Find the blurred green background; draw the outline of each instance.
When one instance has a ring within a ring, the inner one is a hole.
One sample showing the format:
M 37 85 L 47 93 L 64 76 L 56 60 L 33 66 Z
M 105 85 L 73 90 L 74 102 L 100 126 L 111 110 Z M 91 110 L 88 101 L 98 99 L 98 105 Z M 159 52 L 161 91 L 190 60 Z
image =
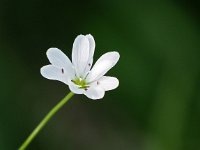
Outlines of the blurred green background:
M 89 100 L 84 95 L 77 95 L 60 111 L 56 115 L 35 139 L 28 149 L 33 150 L 157 150 L 196 150 L 200 148 L 200 29 L 199 13 L 200 9 L 200 2 L 193 0 L 164 0 L 156 1 L 142 0 L 123 1 L 105 0 L 86 1 L 78 0 L 74 1 L 60 0 L 55 1 L 51 0 L 0 0 L 0 121 L 0 150 L 16 150 L 24 140 L 52 107 L 69 92 L 68 87 L 60 82 L 47 80 L 40 75 L 40 67 L 49 63 L 45 53 L 49 47 L 58 47 L 71 58 L 72 43 L 77 35 L 90 33 L 95 37 L 96 45 L 95 60 L 105 52 L 116 50 L 121 54 L 120 62 L 107 74 L 119 77 L 120 85 L 116 90 L 107 93 L 103 99 L 98 101 Z

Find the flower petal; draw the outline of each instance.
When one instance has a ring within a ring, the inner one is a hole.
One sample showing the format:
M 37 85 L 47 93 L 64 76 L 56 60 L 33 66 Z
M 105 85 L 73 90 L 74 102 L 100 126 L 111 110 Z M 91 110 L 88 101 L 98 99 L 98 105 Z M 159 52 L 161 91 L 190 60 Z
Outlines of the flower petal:
M 72 57 L 72 61 L 75 67 L 77 75 L 80 77 L 84 75 L 84 72 L 86 67 L 88 63 L 89 55 L 89 42 L 87 37 L 83 35 L 78 35 L 73 44 Z
M 63 69 L 68 72 L 69 75 L 72 76 L 74 75 L 74 70 L 71 62 L 67 56 L 60 50 L 57 48 L 49 48 L 47 51 L 47 56 L 49 60 L 52 65 L 61 69 Z
M 94 100 L 103 98 L 105 94 L 105 91 L 103 90 L 104 89 L 98 86 L 93 86 L 89 88 L 88 87 L 88 91 L 87 89 L 84 94 L 89 98 Z
M 96 81 L 99 86 L 100 86 L 106 91 L 112 90 L 118 87 L 119 85 L 119 80 L 117 78 L 108 76 L 104 76 L 102 77 L 97 81 Z
M 120 56 L 118 52 L 109 52 L 107 53 L 106 53 L 99 58 L 86 78 L 88 82 L 91 82 L 96 80 L 100 78 L 101 77 L 113 67 L 118 61 Z
M 70 80 L 69 83 L 69 89 L 74 93 L 79 94 L 83 94 L 84 93 L 84 89 L 80 88 L 78 85 L 74 84 L 75 83 Z
M 95 42 L 93 36 L 90 34 L 86 35 L 87 39 L 88 37 L 89 45 L 89 61 L 90 67 L 92 65 L 94 52 L 95 50 Z
M 93 59 L 95 48 L 95 42 L 93 36 L 90 34 L 86 35 L 87 39 L 88 37 L 89 45 L 89 57 L 87 65 L 84 72 L 85 72 L 84 77 L 87 75 L 91 68 L 93 63 Z
M 66 84 L 68 84 L 68 83 L 70 79 L 68 75 L 67 77 L 67 74 L 63 72 L 63 70 L 52 65 L 45 65 L 47 66 L 43 66 L 40 70 L 41 75 L 46 78 L 52 80 L 57 80 L 62 82 Z

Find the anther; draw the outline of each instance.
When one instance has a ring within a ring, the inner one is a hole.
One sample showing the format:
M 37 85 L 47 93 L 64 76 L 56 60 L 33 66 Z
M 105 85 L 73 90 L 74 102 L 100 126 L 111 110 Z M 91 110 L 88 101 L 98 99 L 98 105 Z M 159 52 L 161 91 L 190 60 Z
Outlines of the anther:
M 64 74 L 64 69 L 62 67 L 61 72 L 62 70 L 62 74 Z

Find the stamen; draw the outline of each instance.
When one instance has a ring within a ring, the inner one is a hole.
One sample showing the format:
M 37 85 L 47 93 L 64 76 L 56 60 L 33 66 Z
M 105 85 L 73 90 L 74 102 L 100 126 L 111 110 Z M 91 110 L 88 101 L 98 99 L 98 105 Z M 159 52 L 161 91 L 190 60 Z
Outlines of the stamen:
M 87 83 L 84 79 L 80 78 L 75 78 L 77 79 L 71 80 L 74 84 L 78 85 L 80 89 L 85 89 L 89 87 Z
M 84 79 L 86 79 L 89 74 L 89 72 L 88 72 L 85 77 Z

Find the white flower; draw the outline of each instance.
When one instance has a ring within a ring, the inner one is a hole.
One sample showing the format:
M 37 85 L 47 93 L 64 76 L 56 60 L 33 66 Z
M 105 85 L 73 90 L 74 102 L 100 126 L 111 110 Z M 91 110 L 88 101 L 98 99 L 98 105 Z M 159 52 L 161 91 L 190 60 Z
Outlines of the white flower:
M 83 94 L 92 99 L 102 99 L 106 91 L 112 90 L 118 87 L 119 83 L 118 78 L 108 76 L 104 76 L 118 61 L 120 56 L 118 52 L 110 52 L 106 53 L 99 58 L 92 68 L 92 66 L 95 47 L 95 43 L 94 39 L 92 35 L 89 34 L 85 36 L 83 35 L 78 35 L 74 42 L 72 52 L 72 63 L 70 60 L 62 51 L 56 48 L 49 48 L 47 51 L 47 56 L 51 64 L 42 67 L 40 71 L 43 77 L 52 80 L 57 80 L 62 82 L 68 85 L 71 91 L 77 94 Z

